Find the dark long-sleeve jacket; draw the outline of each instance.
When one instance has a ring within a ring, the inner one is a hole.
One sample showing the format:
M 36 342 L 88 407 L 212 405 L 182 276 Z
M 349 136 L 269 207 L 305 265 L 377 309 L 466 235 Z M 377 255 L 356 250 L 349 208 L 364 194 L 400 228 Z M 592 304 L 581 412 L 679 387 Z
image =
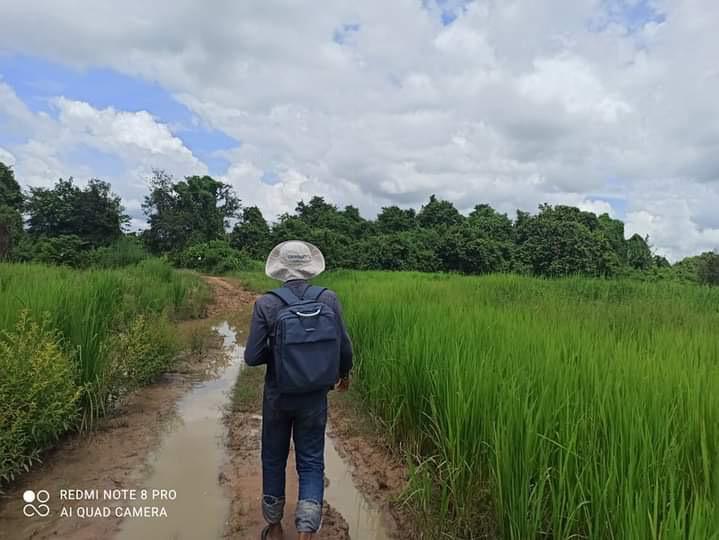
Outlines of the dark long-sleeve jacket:
M 270 335 L 274 327 L 278 313 L 284 305 L 283 301 L 272 294 L 266 294 L 256 300 L 254 305 L 249 335 L 244 354 L 245 362 L 250 366 L 268 365 L 265 380 L 265 398 L 278 399 L 279 395 L 275 385 L 273 358 L 270 340 Z M 335 312 L 341 331 L 340 358 L 340 377 L 347 377 L 352 367 L 353 355 L 352 344 L 346 329 L 342 314 L 342 307 L 335 293 L 328 289 L 321 294 L 318 300 L 327 305 Z M 282 401 L 289 406 L 298 406 L 324 396 L 327 391 L 320 391 L 291 397 L 283 396 Z M 284 283 L 296 296 L 300 297 L 309 284 L 304 280 L 292 280 Z

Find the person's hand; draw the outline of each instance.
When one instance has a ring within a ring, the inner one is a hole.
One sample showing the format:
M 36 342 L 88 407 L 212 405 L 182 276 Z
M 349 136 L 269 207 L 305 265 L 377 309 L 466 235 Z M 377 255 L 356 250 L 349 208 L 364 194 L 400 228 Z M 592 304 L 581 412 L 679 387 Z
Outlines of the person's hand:
M 348 376 L 344 378 L 341 378 L 337 384 L 336 383 L 335 390 L 336 390 L 340 392 L 344 392 L 348 390 L 350 383 L 350 377 Z

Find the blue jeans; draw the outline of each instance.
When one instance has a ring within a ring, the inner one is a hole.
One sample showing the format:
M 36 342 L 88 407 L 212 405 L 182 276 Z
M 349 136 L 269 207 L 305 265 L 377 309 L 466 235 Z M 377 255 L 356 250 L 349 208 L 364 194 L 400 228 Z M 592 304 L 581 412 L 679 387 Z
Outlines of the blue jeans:
M 275 399 L 266 392 L 263 401 L 262 444 L 263 493 L 262 507 L 265 520 L 271 524 L 279 523 L 282 519 L 285 499 L 285 475 L 291 436 L 294 442 L 296 467 L 299 478 L 299 493 L 295 521 L 297 531 L 313 533 L 319 529 L 321 521 L 324 486 L 324 451 L 325 431 L 327 420 L 327 398 L 326 393 L 300 406 L 290 408 L 283 405 L 280 399 Z

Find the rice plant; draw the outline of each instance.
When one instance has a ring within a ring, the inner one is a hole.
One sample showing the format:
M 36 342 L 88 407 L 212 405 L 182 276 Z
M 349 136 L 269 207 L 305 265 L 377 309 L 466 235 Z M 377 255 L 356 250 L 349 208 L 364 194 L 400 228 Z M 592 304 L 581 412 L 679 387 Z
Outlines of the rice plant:
M 719 290 L 690 286 L 582 279 L 551 281 L 513 276 L 466 277 L 404 273 L 334 272 L 316 280 L 335 289 L 342 300 L 356 350 L 356 384 L 368 407 L 384 421 L 390 433 L 414 459 L 411 498 L 433 514 L 430 525 L 450 537 L 471 538 L 486 534 L 488 510 L 495 521 L 491 528 L 503 538 L 667 538 L 719 539 Z

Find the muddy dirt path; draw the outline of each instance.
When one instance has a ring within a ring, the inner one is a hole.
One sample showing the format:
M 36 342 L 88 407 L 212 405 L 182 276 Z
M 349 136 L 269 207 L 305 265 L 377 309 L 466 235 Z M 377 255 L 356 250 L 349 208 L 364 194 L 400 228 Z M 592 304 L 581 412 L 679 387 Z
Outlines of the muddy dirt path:
M 151 458 L 168 434 L 176 431 L 178 425 L 188 422 L 182 415 L 182 399 L 196 387 L 214 379 L 226 371 L 231 362 L 220 337 L 212 337 L 210 328 L 214 323 L 208 319 L 181 322 L 178 329 L 181 333 L 198 338 L 201 350 L 183 354 L 172 372 L 164 374 L 157 383 L 144 387 L 133 393 L 121 407 L 110 416 L 103 419 L 95 432 L 67 436 L 52 450 L 45 454 L 42 464 L 37 465 L 0 496 L 0 540 L 63 538 L 83 540 L 112 538 L 120 529 L 123 509 L 145 506 L 140 494 L 122 490 L 140 490 L 159 464 Z M 215 301 L 207 307 L 209 316 L 214 317 L 232 308 L 246 307 L 249 296 L 241 290 L 228 291 L 218 284 L 209 280 L 213 289 Z M 28 490 L 48 492 L 50 513 L 45 517 L 24 515 L 25 503 L 22 495 Z M 85 490 L 80 500 L 62 500 L 63 491 L 70 497 L 70 490 Z M 109 515 L 93 515 L 99 507 L 104 513 L 108 509 Z M 216 483 L 217 473 L 210 471 L 212 481 Z M 136 520 L 156 519 L 140 517 Z M 179 493 L 178 498 L 188 494 Z
M 330 393 L 330 417 L 325 449 L 325 502 L 322 528 L 317 536 L 318 540 L 382 540 L 415 538 L 406 515 L 401 512 L 397 499 L 405 484 L 406 472 L 404 466 L 389 451 L 376 434 L 365 425 L 366 421 L 361 413 L 354 408 L 349 400 Z M 261 414 L 261 398 L 264 370 L 259 368 L 248 368 L 243 371 L 238 380 L 238 395 L 226 418 L 231 459 L 223 471 L 222 477 L 232 493 L 230 517 L 225 537 L 234 540 L 256 540 L 264 525 L 261 513 L 261 493 L 262 483 L 260 463 Z M 283 522 L 286 540 L 296 539 L 293 522 L 297 491 L 297 478 L 292 450 L 287 469 L 287 502 Z
M 175 371 L 164 376 L 158 383 L 138 390 L 114 416 L 103 420 L 99 429 L 91 434 L 70 436 L 45 457 L 44 463 L 22 477 L 9 491 L 0 497 L 0 540 L 61 538 L 76 539 L 210 539 L 257 540 L 261 529 L 260 406 L 262 369 L 243 369 L 242 347 L 254 297 L 227 278 L 205 277 L 215 296 L 207 311 L 212 320 L 182 323 L 182 331 L 216 336 L 209 339 L 201 352 L 183 357 Z M 408 520 L 395 500 L 404 486 L 405 471 L 374 433 L 361 427 L 362 417 L 348 400 L 333 396 L 326 453 L 326 502 L 323 527 L 317 539 L 385 540 L 391 538 L 415 538 Z M 51 496 L 49 516 L 23 516 L 25 490 L 47 490 Z M 284 520 L 287 540 L 295 539 L 292 521 L 297 486 L 293 460 L 288 465 L 287 506 Z M 66 492 L 65 496 L 76 496 L 82 500 L 60 500 L 63 490 L 84 490 L 80 493 Z M 236 379 L 239 383 L 235 400 L 230 396 Z

